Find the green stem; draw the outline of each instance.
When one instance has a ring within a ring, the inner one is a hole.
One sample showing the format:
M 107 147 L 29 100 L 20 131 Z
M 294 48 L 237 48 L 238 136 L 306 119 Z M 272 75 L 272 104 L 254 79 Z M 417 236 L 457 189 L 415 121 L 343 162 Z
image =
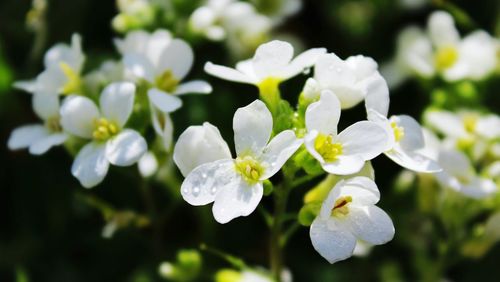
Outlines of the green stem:
M 279 83 L 282 82 L 278 79 L 270 77 L 264 80 L 258 85 L 260 97 L 266 104 L 273 116 L 273 117 L 277 117 L 278 109 L 279 102 L 281 101 L 281 97 L 279 89 Z

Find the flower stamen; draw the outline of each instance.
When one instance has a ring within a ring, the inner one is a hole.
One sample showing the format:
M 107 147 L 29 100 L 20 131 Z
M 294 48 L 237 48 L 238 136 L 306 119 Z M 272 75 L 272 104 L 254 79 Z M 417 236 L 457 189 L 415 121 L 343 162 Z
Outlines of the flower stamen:
M 157 77 L 156 76 L 155 83 L 156 87 L 168 93 L 173 93 L 177 87 L 180 81 L 175 77 L 171 70 L 167 70 Z
M 397 125 L 397 123 L 393 121 L 393 122 L 390 123 L 391 127 L 393 130 L 395 138 L 395 141 L 398 142 L 405 136 L 405 131 L 403 127 Z
M 342 217 L 346 216 L 349 212 L 348 204 L 352 202 L 352 197 L 350 196 L 345 196 L 338 198 L 335 202 L 334 206 L 331 212 L 331 216 L 338 217 Z
M 436 52 L 434 56 L 434 61 L 437 69 L 442 70 L 452 67 L 456 62 L 458 58 L 458 52 L 456 48 L 452 46 L 445 46 L 440 48 L 436 51 Z
M 245 180 L 250 183 L 257 183 L 264 172 L 264 167 L 256 159 L 248 155 L 243 157 L 238 157 L 235 161 L 235 168 L 238 173 L 242 175 Z
M 323 158 L 326 162 L 332 162 L 338 159 L 338 156 L 342 155 L 343 151 L 343 148 L 341 143 L 333 143 L 333 139 L 331 135 L 329 135 L 319 134 L 316 138 L 314 145 L 315 149 Z
M 115 123 L 104 118 L 99 118 L 101 119 L 96 119 L 94 122 L 94 130 L 92 134 L 93 138 L 98 141 L 105 141 L 114 136 L 119 132 L 119 128 Z

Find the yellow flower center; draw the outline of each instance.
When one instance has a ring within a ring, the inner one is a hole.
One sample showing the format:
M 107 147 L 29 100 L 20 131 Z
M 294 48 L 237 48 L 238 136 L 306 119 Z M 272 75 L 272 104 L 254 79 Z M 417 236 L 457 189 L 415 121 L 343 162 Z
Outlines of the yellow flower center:
M 339 198 L 335 201 L 335 202 L 334 206 L 331 212 L 331 216 L 337 217 L 338 218 L 346 216 L 349 212 L 348 204 L 353 201 L 351 196 L 344 196 Z
M 114 136 L 119 132 L 119 128 L 115 123 L 104 118 L 99 118 L 101 119 L 96 119 L 94 122 L 94 130 L 92 134 L 93 138 L 97 141 L 105 141 Z
M 332 162 L 336 160 L 337 160 L 338 156 L 342 154 L 343 150 L 342 144 L 340 143 L 333 143 L 332 136 L 330 135 L 319 134 L 316 138 L 314 145 L 315 149 L 323 158 L 326 162 Z
M 400 126 L 398 126 L 396 122 L 395 123 L 394 121 L 390 123 L 391 127 L 393 130 L 395 138 L 395 141 L 398 142 L 404 137 L 405 133 L 404 128 Z
M 235 168 L 238 173 L 242 175 L 245 180 L 250 183 L 255 183 L 259 181 L 261 176 L 264 172 L 264 167 L 256 159 L 248 155 L 243 157 L 238 157 L 235 162 Z
M 60 124 L 60 117 L 58 116 L 48 118 L 45 122 L 45 125 L 47 129 L 51 132 L 61 132 L 62 130 L 62 128 Z
M 171 70 L 167 70 L 157 77 L 156 76 L 155 82 L 155 86 L 164 91 L 168 93 L 173 93 L 177 87 L 180 81 L 175 77 Z
M 81 79 L 79 74 L 66 63 L 65 62 L 61 62 L 59 66 L 66 77 L 67 80 L 65 84 L 63 85 L 61 90 L 62 94 L 70 94 L 77 93 L 80 91 L 81 85 Z
M 445 46 L 440 48 L 436 51 L 436 52 L 434 56 L 434 60 L 436 68 L 439 70 L 443 70 L 448 68 L 454 65 L 456 62 L 458 58 L 458 53 L 457 49 L 453 46 Z
M 467 114 L 462 119 L 465 130 L 469 133 L 473 133 L 475 131 L 478 119 L 478 118 L 476 115 L 472 114 Z

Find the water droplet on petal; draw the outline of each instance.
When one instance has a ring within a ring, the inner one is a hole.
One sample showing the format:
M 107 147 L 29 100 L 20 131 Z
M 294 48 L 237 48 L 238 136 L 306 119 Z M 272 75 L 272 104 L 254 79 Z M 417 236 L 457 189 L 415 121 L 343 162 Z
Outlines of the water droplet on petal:
M 192 191 L 194 196 L 198 196 L 200 192 L 200 189 L 198 187 L 194 187 Z

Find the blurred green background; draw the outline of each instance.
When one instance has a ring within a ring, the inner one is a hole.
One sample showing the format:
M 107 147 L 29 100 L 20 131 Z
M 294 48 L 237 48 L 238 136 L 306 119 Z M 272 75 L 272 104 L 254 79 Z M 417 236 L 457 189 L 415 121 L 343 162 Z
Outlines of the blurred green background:
M 209 206 L 195 208 L 175 199 L 162 185 L 153 182 L 150 195 L 142 190 L 137 168 L 112 168 L 105 182 L 92 190 L 84 190 L 70 174 L 71 158 L 60 146 L 37 158 L 24 151 L 9 152 L 6 143 L 12 128 L 38 120 L 31 109 L 30 95 L 11 89 L 12 81 L 35 77 L 42 69 L 42 59 L 32 52 L 35 37 L 26 27 L 26 15 L 32 4 L 27 0 L 1 0 L 0 5 L 0 214 L 0 281 L 164 281 L 157 274 L 158 265 L 165 260 L 174 260 L 178 249 L 197 248 L 201 242 L 243 258 L 251 265 L 267 266 L 268 231 L 258 212 L 225 225 L 217 224 L 212 218 Z M 383 196 L 380 204 L 394 220 L 397 234 L 392 242 L 375 248 L 368 258 L 356 258 L 330 265 L 311 247 L 308 228 L 302 228 L 291 240 L 286 251 L 286 265 L 293 272 L 294 281 L 417 281 L 426 265 L 415 267 L 414 249 L 408 245 L 425 246 L 434 238 L 424 237 L 426 225 L 434 222 L 413 213 L 415 209 L 415 191 L 399 192 L 393 188 L 394 178 L 402 169 L 386 158 L 380 157 L 373 162 L 379 187 Z M 429 13 L 441 5 L 443 1 L 434 2 L 415 10 L 403 9 L 397 0 L 357 1 L 306 0 L 301 12 L 286 21 L 279 30 L 292 33 L 303 41 L 306 47 L 326 47 L 343 58 L 357 54 L 372 56 L 380 63 L 393 56 L 397 32 L 410 23 L 424 24 Z M 114 0 L 50 0 L 47 17 L 47 40 L 44 50 L 58 42 L 68 42 L 72 33 L 77 32 L 83 36 L 84 51 L 87 55 L 86 69 L 93 69 L 105 58 L 118 58 L 111 39 L 117 36 L 109 25 L 116 12 Z M 202 72 L 204 61 L 232 63 L 220 44 L 198 42 L 194 47 L 196 60 L 190 77 L 206 79 L 214 86 L 214 93 L 209 96 L 188 96 L 184 101 L 184 107 L 173 115 L 176 137 L 188 126 L 208 121 L 220 128 L 226 140 L 232 140 L 231 122 L 234 111 L 257 98 L 257 91 L 253 87 L 231 83 L 210 77 Z M 100 212 L 87 202 L 94 194 L 119 210 L 133 210 L 147 215 L 149 205 L 159 212 L 155 226 L 119 230 L 111 239 L 101 238 L 101 231 L 105 223 Z M 467 259 L 451 265 L 445 276 L 453 281 L 499 281 L 500 246 L 496 246 L 480 260 Z M 500 0 L 469 1 L 464 0 L 451 3 L 467 13 L 473 21 L 459 26 L 464 33 L 481 27 L 497 37 L 500 31 Z M 418 118 L 429 101 L 429 93 L 412 81 L 391 94 L 391 114 L 406 113 Z M 499 85 L 497 81 L 483 89 L 487 108 L 496 113 L 500 113 Z M 218 257 L 203 252 L 205 277 L 199 279 L 209 279 L 214 270 L 230 266 Z M 306 76 L 300 76 L 283 84 L 283 96 L 294 103 Z M 364 108 L 360 106 L 343 113 L 342 127 L 364 117 Z M 299 210 L 306 187 L 293 191 L 289 209 Z M 264 199 L 264 207 L 273 208 L 270 199 Z

